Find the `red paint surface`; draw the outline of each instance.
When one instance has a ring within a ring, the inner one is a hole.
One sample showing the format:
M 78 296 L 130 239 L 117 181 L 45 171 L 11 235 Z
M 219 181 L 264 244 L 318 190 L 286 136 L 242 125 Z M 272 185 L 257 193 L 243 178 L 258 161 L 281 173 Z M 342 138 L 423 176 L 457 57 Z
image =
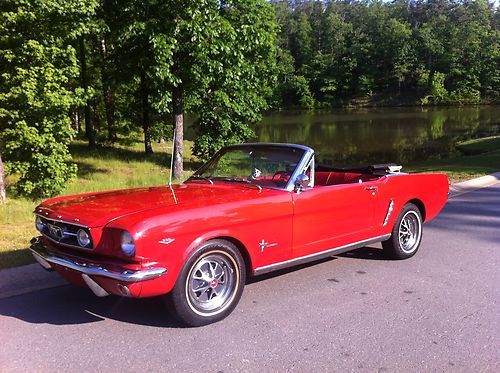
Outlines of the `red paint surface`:
M 78 223 L 90 227 L 95 248 L 91 251 L 63 247 L 45 240 L 44 243 L 59 253 L 74 258 L 104 264 L 119 271 L 125 268 L 134 270 L 156 267 L 168 267 L 168 274 L 159 278 L 128 286 L 133 296 L 142 297 L 164 294 L 171 290 L 186 259 L 200 244 L 212 238 L 221 237 L 231 240 L 247 253 L 252 269 L 311 254 L 328 249 L 390 233 L 400 210 L 408 202 L 416 199 L 424 205 L 426 222 L 436 216 L 447 200 L 448 180 L 445 175 L 437 174 L 400 175 L 376 177 L 356 174 L 323 173 L 316 174 L 317 186 L 300 194 L 282 190 L 264 189 L 260 190 L 254 186 L 241 184 L 194 182 L 174 186 L 177 204 L 169 187 L 140 188 L 56 198 L 45 201 L 34 211 L 48 217 L 71 222 L 78 218 Z M 121 230 L 128 230 L 134 238 L 136 246 L 136 257 L 126 258 L 119 249 Z M 96 277 L 96 281 L 110 293 L 120 295 L 117 281 Z M 75 272 L 56 268 L 68 281 L 82 286 L 81 277 Z M 391 199 L 394 200 L 394 210 L 386 226 L 382 226 Z M 160 244 L 165 239 L 173 239 L 170 244 Z

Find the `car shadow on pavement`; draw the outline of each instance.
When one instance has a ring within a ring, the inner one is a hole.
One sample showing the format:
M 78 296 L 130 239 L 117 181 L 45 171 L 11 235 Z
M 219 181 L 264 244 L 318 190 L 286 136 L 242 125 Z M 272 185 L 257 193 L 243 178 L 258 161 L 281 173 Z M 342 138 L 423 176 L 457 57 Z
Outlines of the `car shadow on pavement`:
M 280 276 L 293 272 L 318 265 L 318 264 L 327 262 L 344 257 L 344 258 L 348 258 L 368 260 L 388 260 L 383 254 L 383 250 L 379 248 L 369 247 L 365 247 L 358 249 L 341 254 L 317 260 L 307 263 L 286 268 L 276 271 L 252 277 L 247 280 L 246 284 L 250 284 L 258 282 Z
M 368 260 L 383 260 L 387 261 L 389 260 L 384 254 L 382 248 L 366 247 L 361 248 L 338 255 L 338 257 L 343 257 L 348 258 Z
M 250 284 L 255 283 L 280 276 L 307 268 L 323 263 L 331 261 L 338 259 L 334 256 L 329 257 L 317 260 L 311 262 L 290 267 L 268 273 L 255 276 L 250 276 L 247 278 L 246 285 Z
M 71 325 L 83 324 L 102 321 L 108 319 L 129 323 L 156 327 L 179 328 L 185 327 L 173 318 L 168 310 L 168 306 L 162 297 L 135 299 L 112 296 L 101 298 L 96 297 L 90 290 L 66 285 L 55 288 L 30 293 L 0 300 L 0 315 L 14 318 L 34 324 Z

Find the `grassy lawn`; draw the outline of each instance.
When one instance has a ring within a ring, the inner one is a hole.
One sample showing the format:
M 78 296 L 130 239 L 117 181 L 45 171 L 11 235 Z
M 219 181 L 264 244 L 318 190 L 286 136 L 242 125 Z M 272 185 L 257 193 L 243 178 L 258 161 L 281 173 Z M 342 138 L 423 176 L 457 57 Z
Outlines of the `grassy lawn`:
M 70 146 L 74 160 L 78 165 L 78 177 L 70 183 L 63 194 L 72 194 L 140 186 L 165 184 L 168 180 L 171 147 L 169 143 L 161 144 L 153 144 L 155 154 L 149 155 L 143 154 L 143 143 L 133 142 L 126 145 L 119 145 L 113 148 L 100 148 L 90 151 L 83 142 L 75 142 Z M 500 170 L 500 137 L 491 137 L 485 139 L 469 141 L 456 145 L 464 155 L 442 160 L 432 160 L 405 166 L 404 170 L 412 172 L 446 172 L 452 182 L 460 181 L 484 175 Z M 7 204 L 0 207 L 0 269 L 17 266 L 34 262 L 27 249 L 30 240 L 36 233 L 32 211 L 39 201 L 10 197 Z M 192 143 L 186 142 L 185 161 L 186 177 L 200 165 L 191 154 Z
M 486 153 L 495 151 L 500 149 L 500 136 L 492 136 L 483 138 L 470 140 L 462 142 L 457 144 L 457 148 L 465 155 L 473 155 Z
M 75 142 L 70 146 L 74 161 L 78 164 L 78 176 L 68 186 L 62 194 L 73 194 L 141 186 L 167 184 L 169 175 L 171 143 L 153 144 L 154 154 L 146 155 L 143 151 L 143 143 L 137 142 L 112 148 L 100 148 L 90 151 L 83 142 Z M 7 205 L 0 206 L 0 269 L 17 266 L 33 262 L 31 255 L 27 249 L 30 239 L 37 234 L 34 225 L 33 209 L 41 201 L 33 201 L 22 198 L 14 198 L 9 195 Z M 191 142 L 185 141 L 185 161 L 184 165 L 186 177 L 200 165 L 191 154 Z
M 457 148 L 464 154 L 446 159 L 424 161 L 419 163 L 406 165 L 403 170 L 411 172 L 443 172 L 447 174 L 451 182 L 454 183 L 482 176 L 500 171 L 500 136 L 479 139 L 471 140 L 457 144 Z

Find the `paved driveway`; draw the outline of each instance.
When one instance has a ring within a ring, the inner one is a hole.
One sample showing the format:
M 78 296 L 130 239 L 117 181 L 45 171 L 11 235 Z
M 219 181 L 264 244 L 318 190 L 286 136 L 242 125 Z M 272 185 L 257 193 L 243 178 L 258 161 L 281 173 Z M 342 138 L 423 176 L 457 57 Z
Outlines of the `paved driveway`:
M 500 184 L 459 196 L 449 202 L 438 218 L 426 225 L 421 249 L 414 258 L 404 261 L 385 261 L 378 246 L 368 247 L 344 255 L 258 279 L 247 285 L 239 306 L 227 320 L 201 328 L 183 328 L 172 321 L 160 299 L 133 300 L 111 297 L 99 299 L 86 290 L 65 286 L 0 300 L 0 371 L 185 371 L 210 372 L 257 371 L 261 372 L 293 370 L 302 372 L 335 371 L 433 371 L 500 372 L 500 275 Z

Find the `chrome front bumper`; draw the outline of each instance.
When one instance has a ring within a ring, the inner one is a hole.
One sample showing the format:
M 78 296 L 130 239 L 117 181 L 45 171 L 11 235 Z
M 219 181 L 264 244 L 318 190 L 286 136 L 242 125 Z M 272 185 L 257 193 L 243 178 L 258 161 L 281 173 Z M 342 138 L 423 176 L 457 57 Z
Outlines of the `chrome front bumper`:
M 160 277 L 167 273 L 167 269 L 162 267 L 150 268 L 150 269 L 134 271 L 130 270 L 126 270 L 122 272 L 113 272 L 101 266 L 96 266 L 95 264 L 77 261 L 62 257 L 48 251 L 42 244 L 40 237 L 34 237 L 31 241 L 30 249 L 34 257 L 41 266 L 49 271 L 53 269 L 51 264 L 59 265 L 76 271 L 89 276 L 100 276 L 128 283 L 132 283 L 144 281 Z

